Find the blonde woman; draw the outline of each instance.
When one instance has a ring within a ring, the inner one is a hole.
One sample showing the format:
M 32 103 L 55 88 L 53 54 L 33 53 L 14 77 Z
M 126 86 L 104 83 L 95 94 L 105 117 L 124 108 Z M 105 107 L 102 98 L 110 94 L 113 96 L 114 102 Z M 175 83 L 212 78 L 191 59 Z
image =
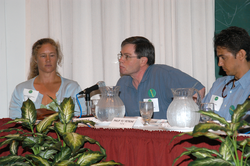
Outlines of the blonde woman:
M 78 83 L 74 81 L 61 77 L 57 70 L 57 65 L 60 65 L 62 59 L 62 55 L 60 49 L 59 44 L 52 39 L 48 38 L 43 38 L 34 43 L 32 49 L 32 55 L 30 65 L 30 72 L 28 77 L 28 81 L 26 81 L 17 85 L 12 95 L 9 110 L 9 115 L 12 119 L 21 117 L 21 111 L 22 103 L 29 98 L 34 102 L 36 109 L 44 108 L 50 110 L 56 110 L 54 103 L 49 96 L 55 99 L 59 102 L 63 100 L 64 97 L 70 97 L 70 96 L 75 98 L 77 94 L 81 91 L 81 89 Z M 80 111 L 79 106 L 77 103 L 75 106 L 75 116 L 80 116 Z M 85 98 L 79 98 L 81 105 L 83 111 L 85 111 Z

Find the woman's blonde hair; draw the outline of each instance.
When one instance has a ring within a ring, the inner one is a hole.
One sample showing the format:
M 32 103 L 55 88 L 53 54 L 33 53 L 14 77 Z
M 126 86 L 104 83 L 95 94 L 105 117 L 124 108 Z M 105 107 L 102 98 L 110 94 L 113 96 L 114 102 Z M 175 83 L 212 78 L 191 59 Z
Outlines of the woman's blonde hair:
M 45 38 L 41 39 L 34 43 L 32 47 L 32 55 L 30 61 L 30 70 L 28 78 L 28 80 L 33 78 L 37 76 L 38 74 L 39 76 L 39 72 L 37 62 L 36 62 L 38 50 L 42 47 L 43 44 L 50 44 L 55 47 L 58 59 L 57 63 L 60 67 L 61 66 L 62 56 L 62 52 L 61 52 L 59 43 L 54 41 L 53 39 L 49 38 Z M 59 74 L 57 70 L 56 68 L 57 75 L 58 74 Z

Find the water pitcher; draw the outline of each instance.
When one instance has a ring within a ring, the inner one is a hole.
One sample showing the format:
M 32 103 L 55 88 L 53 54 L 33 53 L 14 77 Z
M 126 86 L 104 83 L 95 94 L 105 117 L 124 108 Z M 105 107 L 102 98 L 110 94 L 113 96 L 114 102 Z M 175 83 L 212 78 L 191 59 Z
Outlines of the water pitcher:
M 118 95 L 120 87 L 118 86 L 103 86 L 105 87 L 100 87 L 101 95 L 101 97 L 96 106 L 95 112 L 97 117 L 100 121 L 112 121 L 114 117 L 118 117 L 120 118 L 124 117 L 125 113 L 125 108 L 124 104 Z
M 171 126 L 182 127 L 192 127 L 199 123 L 200 115 L 200 113 L 195 112 L 199 110 L 199 104 L 201 103 L 201 99 L 197 89 L 191 88 L 179 88 L 177 89 L 171 89 L 174 97 L 167 110 L 167 118 L 168 122 Z M 193 98 L 194 92 L 198 93 L 197 94 L 197 100 L 196 104 Z

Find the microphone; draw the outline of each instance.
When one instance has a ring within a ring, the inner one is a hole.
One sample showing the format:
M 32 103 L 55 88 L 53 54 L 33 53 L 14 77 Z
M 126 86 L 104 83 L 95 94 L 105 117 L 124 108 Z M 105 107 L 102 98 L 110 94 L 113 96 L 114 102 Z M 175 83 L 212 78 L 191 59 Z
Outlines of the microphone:
M 100 81 L 98 82 L 94 85 L 88 88 L 87 88 L 77 94 L 88 94 L 93 91 L 99 89 L 100 87 L 104 87 L 105 86 L 105 82 L 104 81 Z

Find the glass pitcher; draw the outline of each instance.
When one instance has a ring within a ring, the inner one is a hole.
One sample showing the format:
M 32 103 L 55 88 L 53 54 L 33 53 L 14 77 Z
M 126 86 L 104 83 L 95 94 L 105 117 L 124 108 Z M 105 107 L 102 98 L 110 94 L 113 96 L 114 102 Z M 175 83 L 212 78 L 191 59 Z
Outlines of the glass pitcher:
M 118 95 L 120 87 L 118 86 L 103 86 L 105 87 L 100 87 L 101 95 L 101 97 L 96 106 L 95 113 L 96 113 L 96 117 L 101 121 L 112 121 L 114 117 L 118 117 L 120 118 L 124 117 L 125 113 L 125 108 L 124 104 Z
M 168 122 L 171 126 L 182 127 L 192 127 L 199 123 L 200 115 L 201 114 L 197 112 L 195 112 L 199 110 L 199 106 L 201 102 L 201 99 L 197 89 L 191 88 L 180 88 L 176 89 L 171 89 L 174 97 L 167 110 L 167 118 Z M 197 105 L 193 99 L 194 90 L 197 94 Z

